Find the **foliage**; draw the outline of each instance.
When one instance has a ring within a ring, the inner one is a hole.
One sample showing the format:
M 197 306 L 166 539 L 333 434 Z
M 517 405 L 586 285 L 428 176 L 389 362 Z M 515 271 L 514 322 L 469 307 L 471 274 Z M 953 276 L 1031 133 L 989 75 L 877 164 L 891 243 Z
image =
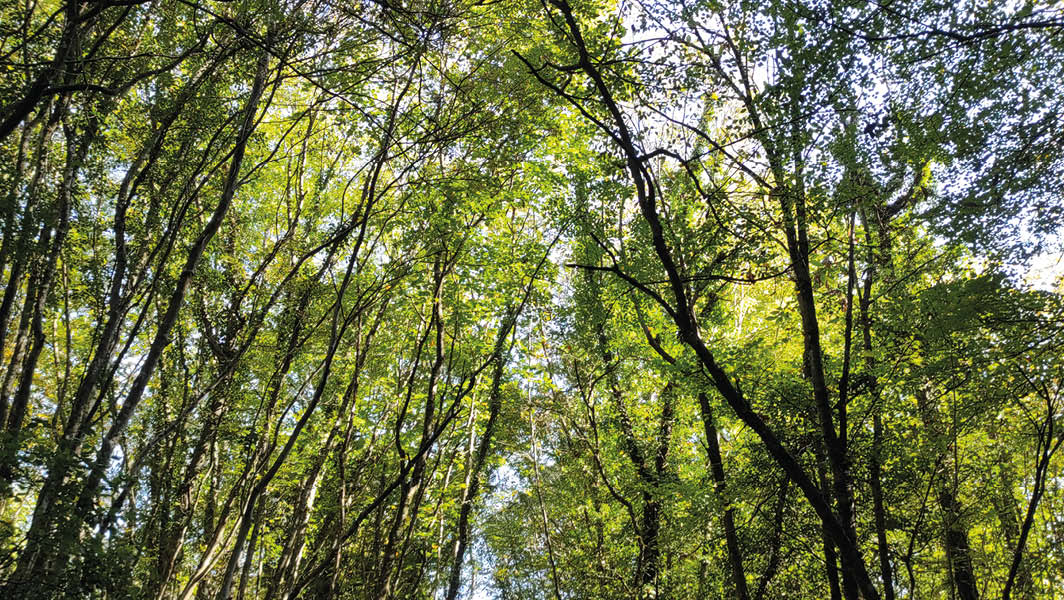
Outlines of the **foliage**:
M 1055 3 L 801 2 L 406 1 L 228 0 L 177 3 L 44 1 L 0 5 L 0 596 L 16 598 L 531 598 L 1042 598 L 1063 591 L 1064 286 L 1034 272 L 1060 241 L 1062 12 Z

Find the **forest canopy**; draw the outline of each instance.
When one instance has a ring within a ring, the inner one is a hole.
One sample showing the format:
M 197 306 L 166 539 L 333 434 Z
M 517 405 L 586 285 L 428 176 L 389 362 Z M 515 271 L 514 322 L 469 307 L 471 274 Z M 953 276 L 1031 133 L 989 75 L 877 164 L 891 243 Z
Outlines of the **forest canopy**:
M 0 596 L 13 599 L 290 600 L 489 599 L 1035 599 L 1064 597 L 1064 91 L 1064 4 L 1048 0 L 930 2 L 921 0 L 9 0 L 0 7 Z

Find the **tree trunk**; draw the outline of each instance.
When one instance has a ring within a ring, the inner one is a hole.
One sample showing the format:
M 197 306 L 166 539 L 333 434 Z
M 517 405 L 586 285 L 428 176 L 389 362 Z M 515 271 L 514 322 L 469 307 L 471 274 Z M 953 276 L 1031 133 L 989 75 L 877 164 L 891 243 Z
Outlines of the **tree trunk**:
M 724 527 L 726 543 L 732 580 L 737 600 L 748 600 L 749 594 L 740 546 L 734 520 L 734 512 L 726 486 L 726 481 L 715 418 L 708 397 L 703 393 L 699 393 L 698 398 L 707 446 L 707 451 L 716 495 L 723 508 L 722 522 Z
M 960 600 L 978 600 L 979 594 L 972 561 L 967 528 L 963 520 L 963 512 L 954 490 L 948 481 L 940 480 L 936 495 L 944 523 L 944 543 L 953 583 Z M 938 440 L 945 439 L 947 434 L 939 418 L 937 407 L 933 405 L 925 390 L 919 388 L 916 393 L 920 415 L 931 434 Z M 953 460 L 947 458 L 942 461 L 944 470 L 951 471 L 956 467 Z M 944 450 L 944 456 L 948 456 L 948 450 Z

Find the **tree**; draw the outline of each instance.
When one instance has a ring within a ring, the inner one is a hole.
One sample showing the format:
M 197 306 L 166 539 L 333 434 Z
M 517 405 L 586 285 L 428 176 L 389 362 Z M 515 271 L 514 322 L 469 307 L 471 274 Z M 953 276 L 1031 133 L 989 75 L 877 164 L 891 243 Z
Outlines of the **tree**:
M 323 2 L 312 0 L 33 2 L 0 6 L 0 581 L 8 597 L 225 600 L 259 598 L 767 598 L 1044 597 L 1061 588 L 1061 291 L 1031 287 L 1029 260 L 1058 241 L 1060 13 L 1049 5 L 682 2 Z

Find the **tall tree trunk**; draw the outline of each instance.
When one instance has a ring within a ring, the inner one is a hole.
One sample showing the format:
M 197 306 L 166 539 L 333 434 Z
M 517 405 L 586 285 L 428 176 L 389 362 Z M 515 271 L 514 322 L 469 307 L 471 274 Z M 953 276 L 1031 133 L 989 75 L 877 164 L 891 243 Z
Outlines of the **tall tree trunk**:
M 842 589 L 840 585 L 838 558 L 835 542 L 825 526 L 821 526 L 821 539 L 825 573 L 829 588 L 830 600 L 842 600 Z M 830 477 L 823 448 L 817 450 L 817 473 L 821 489 L 830 489 Z
M 869 218 L 869 211 L 862 211 L 862 217 L 867 245 L 867 256 L 868 268 L 859 297 L 865 378 L 868 386 L 872 404 L 873 433 L 871 453 L 869 460 L 869 474 L 880 569 L 885 600 L 894 600 L 895 594 L 889 544 L 887 539 L 886 512 L 882 487 L 882 454 L 883 450 L 882 395 L 876 375 L 877 366 L 873 347 L 871 306 L 872 288 L 876 275 L 883 271 L 890 272 L 890 248 L 888 235 L 884 230 L 879 232 L 880 247 L 877 253 L 873 241 L 872 228 L 876 226 Z
M 1013 472 L 1009 453 L 1004 446 L 999 446 L 996 461 L 996 470 L 998 477 L 998 485 L 992 499 L 1007 545 L 1014 554 L 1018 546 L 1020 534 L 1020 519 L 1013 491 L 1015 484 L 1015 476 Z M 1028 563 L 1023 560 L 1016 571 L 1014 587 L 1009 591 L 1023 600 L 1028 600 L 1031 596 L 1033 589 L 1033 580 Z M 988 432 L 989 439 L 996 441 L 995 433 L 992 429 Z
M 1023 569 L 1023 559 L 1028 537 L 1034 524 L 1035 514 L 1046 489 L 1046 480 L 1053 457 L 1064 443 L 1064 434 L 1058 430 L 1059 410 L 1059 393 L 1051 392 L 1048 388 L 1035 386 L 1036 392 L 1045 403 L 1046 413 L 1042 422 L 1038 428 L 1036 440 L 1036 469 L 1025 515 L 1014 550 L 1009 572 L 1002 594 L 1002 600 L 1009 600 L 1012 592 L 1018 581 Z
M 639 550 L 634 582 L 637 596 L 643 597 L 648 586 L 656 585 L 660 569 L 660 530 L 661 508 L 657 489 L 666 473 L 666 461 L 670 443 L 673 414 L 672 383 L 668 384 L 662 394 L 662 410 L 659 421 L 659 430 L 655 455 L 655 463 L 651 465 L 638 439 L 628 411 L 617 373 L 618 364 L 610 350 L 606 330 L 606 307 L 602 306 L 597 285 L 591 273 L 586 272 L 601 318 L 595 325 L 598 348 L 606 373 L 606 379 L 613 405 L 618 415 L 623 450 L 634 467 L 643 487 L 642 495 L 643 509 L 637 538 Z
M 783 445 L 779 438 L 755 412 L 724 369 L 720 367 L 701 335 L 685 279 L 669 245 L 658 211 L 657 189 L 644 154 L 638 146 L 624 115 L 589 50 L 571 6 L 566 0 L 549 0 L 549 4 L 559 12 L 577 57 L 572 69 L 580 71 L 587 75 L 609 118 L 608 123 L 598 122 L 624 154 L 626 167 L 634 186 L 640 213 L 648 227 L 651 245 L 666 275 L 672 302 L 666 302 L 662 296 L 618 269 L 611 270 L 657 301 L 666 310 L 676 326 L 680 340 L 692 349 L 708 377 L 740 420 L 751 428 L 780 467 L 802 492 L 839 548 L 844 564 L 866 600 L 879 600 L 879 594 L 868 574 L 860 549 L 851 533 L 852 527 L 834 511 L 828 501 L 795 458 Z M 522 58 L 535 77 L 548 87 L 552 86 L 529 61 Z M 755 130 L 764 131 L 759 122 L 755 124 Z M 845 471 L 842 483 L 849 480 Z
M 479 492 L 481 473 L 490 451 L 498 417 L 502 407 L 501 390 L 502 379 L 506 363 L 506 341 L 515 324 L 520 308 L 508 312 L 505 317 L 496 338 L 493 355 L 494 365 L 488 403 L 488 418 L 484 431 L 479 439 L 466 485 L 462 495 L 454 549 L 445 600 L 456 600 L 461 584 L 461 572 L 469 542 L 470 517 Z
M 100 117 L 93 117 L 81 136 L 75 137 L 72 128 L 66 127 L 68 143 L 73 146 L 68 153 L 52 213 L 41 229 L 39 247 L 42 253 L 32 262 L 25 292 L 25 304 L 17 337 L 25 345 L 19 353 L 18 343 L 10 367 L 9 378 L 17 371 L 19 376 L 10 380 L 17 385 L 9 402 L 6 384 L 0 391 L 3 396 L 0 406 L 6 408 L 6 421 L 0 423 L 2 430 L 0 437 L 0 498 L 10 491 L 22 427 L 29 407 L 29 401 L 39 358 L 45 346 L 43 323 L 48 298 L 55 279 L 58 262 L 70 229 L 70 220 L 78 174 L 91 146 L 96 140 L 100 131 Z
M 43 595 L 42 582 L 50 581 L 65 569 L 67 559 L 80 535 L 81 525 L 88 516 L 119 436 L 123 431 L 144 393 L 164 350 L 170 343 L 170 334 L 176 323 L 191 279 L 210 241 L 219 229 L 235 195 L 244 154 L 253 129 L 266 78 L 266 57 L 264 53 L 244 112 L 244 116 L 220 200 L 203 230 L 192 245 L 146 356 L 120 410 L 102 441 L 95 460 L 77 498 L 74 511 L 64 514 L 57 502 L 61 489 L 65 488 L 73 457 L 60 456 L 50 469 L 37 504 L 27 536 L 27 543 L 13 575 L 4 589 L 12 594 Z
M 529 410 L 529 419 L 533 465 L 534 486 L 538 502 L 539 514 L 545 543 L 554 600 L 562 600 L 561 589 L 551 536 L 549 522 L 545 504 L 542 493 L 542 482 L 540 478 L 539 461 L 540 460 L 536 438 L 535 411 Z
M 964 522 L 962 508 L 949 481 L 940 479 L 936 495 L 944 524 L 944 543 L 953 584 L 960 600 L 978 600 L 979 592 L 975 577 L 967 528 Z M 933 404 L 926 391 L 921 388 L 916 391 L 919 413 L 927 428 L 936 439 L 943 440 L 947 435 L 939 417 L 937 406 Z M 953 460 L 948 458 L 949 450 L 945 448 L 942 462 L 944 470 L 951 471 L 956 468 Z
M 763 600 L 769 584 L 778 572 L 781 552 L 781 546 L 784 524 L 784 513 L 790 482 L 787 478 L 781 483 L 774 511 L 773 524 L 773 533 L 768 562 L 760 577 L 754 598 L 758 600 Z
M 873 410 L 873 432 L 872 455 L 870 459 L 870 488 L 871 488 L 881 576 L 883 583 L 885 600 L 894 600 L 895 595 L 894 588 L 890 548 L 887 537 L 886 514 L 882 488 L 882 475 L 881 460 L 883 433 L 882 421 L 878 405 Z M 878 402 L 878 395 L 872 402 Z
M 436 416 L 439 381 L 445 361 L 444 325 L 442 307 L 442 295 L 444 280 L 451 268 L 447 265 L 439 254 L 433 264 L 433 290 L 431 316 L 419 346 L 419 352 L 428 338 L 432 336 L 434 353 L 427 384 L 427 391 L 421 423 L 420 447 L 424 447 L 433 434 Z M 416 505 L 419 501 L 422 482 L 427 464 L 426 454 L 420 452 L 412 458 L 411 478 L 400 483 L 401 491 L 399 506 L 391 525 L 384 547 L 384 555 L 381 561 L 374 598 L 378 600 L 386 600 L 392 596 L 394 581 L 393 566 L 399 557 L 398 547 L 404 545 L 398 534 L 403 525 L 412 519 L 416 519 Z M 412 392 L 417 369 L 416 365 L 411 370 L 408 382 L 407 396 L 394 430 L 395 444 L 401 460 L 405 460 L 407 455 L 401 440 L 401 429 Z
M 699 393 L 698 398 L 707 446 L 707 451 L 716 495 L 723 508 L 722 522 L 724 526 L 726 545 L 733 584 L 737 600 L 748 600 L 749 595 L 742 555 L 734 520 L 734 511 L 727 488 L 725 475 L 715 418 L 708 398 L 705 393 Z

